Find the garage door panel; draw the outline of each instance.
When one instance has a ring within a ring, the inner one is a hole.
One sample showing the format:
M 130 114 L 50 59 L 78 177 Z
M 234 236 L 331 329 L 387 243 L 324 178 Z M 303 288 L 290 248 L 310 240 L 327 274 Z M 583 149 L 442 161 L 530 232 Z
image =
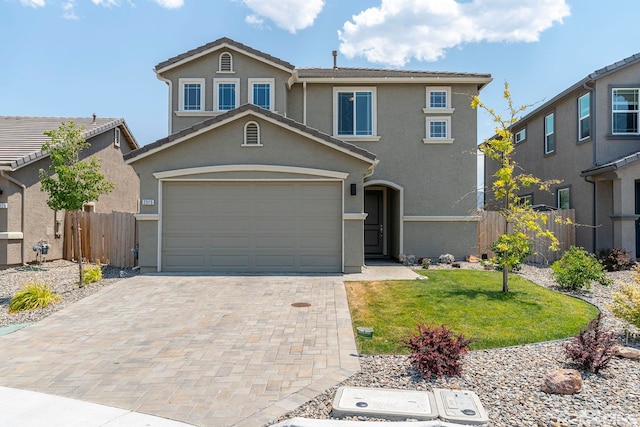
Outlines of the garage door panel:
M 194 182 L 167 182 L 163 185 L 162 250 L 162 270 L 169 271 L 326 272 L 341 272 L 342 258 L 342 201 L 341 182 Z

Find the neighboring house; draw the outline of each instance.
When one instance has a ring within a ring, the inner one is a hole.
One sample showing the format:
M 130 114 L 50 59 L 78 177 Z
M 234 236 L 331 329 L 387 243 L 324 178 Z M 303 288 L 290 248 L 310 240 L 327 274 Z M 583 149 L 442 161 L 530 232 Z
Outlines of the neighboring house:
M 124 163 L 123 155 L 139 147 L 123 119 L 103 118 L 17 117 L 0 116 L 0 268 L 34 261 L 37 255 L 32 249 L 41 239 L 51 244 L 46 259 L 61 259 L 64 228 L 64 212 L 53 212 L 47 205 L 48 194 L 40 190 L 39 169 L 48 170 L 50 163 L 48 155 L 41 151 L 41 147 L 49 138 L 42 133 L 48 130 L 57 129 L 63 121 L 72 121 L 78 126 L 84 126 L 83 137 L 92 145 L 81 153 L 82 159 L 93 154 L 101 160 L 101 171 L 107 180 L 115 184 L 114 191 L 100 197 L 98 201 L 87 204 L 84 210 L 99 212 L 123 211 L 136 212 L 138 208 L 139 180 L 133 169 Z
M 301 68 L 224 37 L 156 65 L 156 76 L 169 86 L 169 136 L 124 155 L 140 176 L 142 204 L 138 218 L 141 271 L 237 271 L 360 272 L 366 256 L 398 258 L 402 253 L 428 258 L 449 252 L 460 258 L 477 251 L 476 182 L 477 112 L 470 108 L 470 98 L 492 80 L 488 74 L 337 68 L 335 52 L 333 68 Z
M 525 201 L 534 205 L 547 205 L 558 209 L 575 208 L 576 222 L 576 244 L 594 252 L 606 248 L 616 247 L 625 249 L 634 257 L 639 253 L 640 177 L 640 53 L 592 73 L 543 104 L 518 121 L 512 128 L 516 145 L 514 158 L 523 171 L 543 179 L 558 179 L 563 181 L 552 188 L 552 193 L 525 188 L 520 195 Z M 485 161 L 485 181 L 489 189 L 497 162 Z M 487 193 L 487 207 L 491 210 L 491 194 Z

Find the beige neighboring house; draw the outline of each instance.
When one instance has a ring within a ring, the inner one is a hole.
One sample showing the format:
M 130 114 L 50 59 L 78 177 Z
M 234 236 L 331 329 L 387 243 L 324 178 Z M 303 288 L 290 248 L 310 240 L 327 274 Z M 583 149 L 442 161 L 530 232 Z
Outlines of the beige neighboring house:
M 64 229 L 64 212 L 55 212 L 46 205 L 48 194 L 40 190 L 39 169 L 48 169 L 50 164 L 48 154 L 41 151 L 41 147 L 49 138 L 42 133 L 48 130 L 57 129 L 63 121 L 72 121 L 78 126 L 84 126 L 83 136 L 92 146 L 83 151 L 82 158 L 93 154 L 101 160 L 101 170 L 107 180 L 115 184 L 114 191 L 100 197 L 98 201 L 87 204 L 84 210 L 107 213 L 113 211 L 136 212 L 138 208 L 139 180 L 133 169 L 124 163 L 123 155 L 139 147 L 124 119 L 104 118 L 24 117 L 0 116 L 0 268 L 36 261 L 36 253 L 32 248 L 42 240 L 51 245 L 47 255 L 48 260 L 61 258 Z
M 583 225 L 576 227 L 576 244 L 593 252 L 609 248 L 623 248 L 635 258 L 640 252 L 640 131 L 640 53 L 593 72 L 529 113 L 511 128 L 515 137 L 515 160 L 524 171 L 543 179 L 560 179 L 562 183 L 554 187 L 552 193 L 524 189 L 520 196 L 534 206 L 541 205 L 559 209 L 566 208 L 575 209 L 576 223 Z M 488 189 L 497 163 L 486 160 L 485 179 Z M 490 210 L 493 204 L 491 194 L 486 195 L 487 206 Z
M 302 68 L 227 38 L 222 38 L 159 63 L 154 69 L 158 78 L 167 84 L 169 136 L 124 155 L 140 176 L 141 211 L 137 214 L 140 246 L 139 265 L 143 271 L 323 272 L 360 272 L 368 256 L 398 258 L 402 253 L 431 258 L 449 252 L 458 258 L 477 253 L 476 178 L 477 113 L 470 106 L 470 99 L 492 80 L 489 74 L 347 68 L 338 67 L 337 56 L 326 55 L 330 68 Z

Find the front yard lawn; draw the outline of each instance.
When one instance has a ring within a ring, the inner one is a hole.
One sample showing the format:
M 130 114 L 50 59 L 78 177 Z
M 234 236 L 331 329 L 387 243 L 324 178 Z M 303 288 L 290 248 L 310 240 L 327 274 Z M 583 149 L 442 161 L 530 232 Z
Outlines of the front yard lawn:
M 372 339 L 357 337 L 358 351 L 362 354 L 373 354 L 406 353 L 398 341 L 416 330 L 417 321 L 421 319 L 436 326 L 443 324 L 457 333 L 463 333 L 465 337 L 478 339 L 472 344 L 471 349 L 485 349 L 566 338 L 574 335 L 598 314 L 598 310 L 586 302 L 546 289 L 516 275 L 509 275 L 509 293 L 502 293 L 501 272 L 470 270 L 430 270 L 423 272 L 428 276 L 427 280 L 363 282 L 346 282 L 347 294 L 355 333 L 357 326 L 374 327 L 374 335 Z

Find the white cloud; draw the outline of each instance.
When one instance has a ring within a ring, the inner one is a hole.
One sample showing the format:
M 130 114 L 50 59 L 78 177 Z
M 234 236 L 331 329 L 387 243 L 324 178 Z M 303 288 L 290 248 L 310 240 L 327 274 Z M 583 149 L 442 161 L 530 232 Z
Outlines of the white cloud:
M 20 3 L 24 6 L 28 6 L 36 8 L 37 7 L 44 7 L 45 5 L 45 0 L 20 0 Z
M 184 5 L 184 1 L 182 0 L 154 0 L 156 3 L 165 8 L 170 9 L 175 9 L 180 8 Z
M 71 20 L 75 20 L 79 19 L 77 15 L 75 13 L 75 8 L 74 0 L 70 0 L 62 4 L 63 14 L 63 18 Z
M 242 0 L 241 1 L 255 13 L 247 17 L 246 22 L 254 23 L 261 18 L 258 17 L 265 17 L 271 20 L 280 28 L 293 33 L 306 28 L 312 26 L 316 18 L 323 8 L 325 0 L 308 0 L 304 1 L 296 0 Z
M 120 1 L 118 0 L 91 0 L 95 5 L 99 5 L 107 7 L 115 6 L 119 6 L 120 5 Z
M 257 15 L 249 15 L 245 17 L 245 22 L 250 25 L 254 26 L 260 29 L 261 29 L 265 28 L 264 23 L 264 19 Z
M 401 67 L 412 58 L 423 61 L 435 61 L 445 56 L 445 50 L 469 42 L 533 42 L 538 40 L 541 32 L 570 15 L 570 9 L 565 0 L 472 0 L 464 3 L 453 0 L 382 0 L 381 6 L 367 9 L 352 17 L 352 21 L 347 21 L 338 33 L 341 42 L 340 51 L 347 57 L 364 56 L 368 61 Z

